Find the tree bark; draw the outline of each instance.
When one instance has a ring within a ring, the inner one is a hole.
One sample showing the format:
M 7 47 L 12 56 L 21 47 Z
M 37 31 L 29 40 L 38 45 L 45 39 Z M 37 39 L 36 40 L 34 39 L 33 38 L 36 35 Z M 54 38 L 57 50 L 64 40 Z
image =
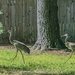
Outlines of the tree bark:
M 36 50 L 41 49 L 41 50 L 53 48 L 63 48 L 61 49 L 65 48 L 66 48 L 66 47 L 62 41 L 61 42 L 60 35 L 59 27 L 58 18 L 58 14 L 57 16 L 58 13 L 57 0 L 37 0 L 37 40 L 34 46 L 33 45 L 33 50 Z

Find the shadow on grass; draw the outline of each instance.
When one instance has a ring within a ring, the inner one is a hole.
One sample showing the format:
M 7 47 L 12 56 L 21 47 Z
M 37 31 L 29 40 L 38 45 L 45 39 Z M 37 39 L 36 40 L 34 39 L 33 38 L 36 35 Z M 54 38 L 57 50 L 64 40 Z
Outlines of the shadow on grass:
M 63 73 L 59 75 L 75 75 L 75 71 L 73 71 L 69 73 Z
M 27 70 L 25 69 L 27 68 L 22 67 L 24 68 L 14 67 L 10 66 L 0 65 L 0 74 L 4 72 L 4 70 L 5 72 L 6 70 L 9 75 L 11 73 L 12 75 L 15 71 L 15 75 L 18 70 L 18 75 L 21 71 L 22 72 L 21 75 L 75 75 L 75 71 L 73 71 L 69 73 L 61 73 L 63 74 L 59 73 L 49 73 L 45 72 L 47 73 L 41 71 L 39 72 L 35 72 Z
M 13 70 L 24 70 L 22 68 L 14 67 L 10 66 L 0 65 L 0 70 L 10 71 Z

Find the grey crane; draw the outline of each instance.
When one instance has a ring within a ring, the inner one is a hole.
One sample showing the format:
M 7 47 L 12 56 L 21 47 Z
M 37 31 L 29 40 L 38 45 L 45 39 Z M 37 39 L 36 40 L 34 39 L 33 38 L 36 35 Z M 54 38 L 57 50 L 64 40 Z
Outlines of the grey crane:
M 75 50 L 75 43 L 73 42 L 68 42 L 67 40 L 69 36 L 67 33 L 61 36 L 61 37 L 65 36 L 66 37 L 65 40 L 65 44 L 67 48 L 71 50 L 71 54 L 67 61 L 65 63 L 72 57 L 73 50 Z
M 9 40 L 12 45 L 14 45 L 14 47 L 15 47 L 17 51 L 16 50 L 16 55 L 15 56 L 11 62 L 17 57 L 17 54 L 19 50 L 21 54 L 23 59 L 24 64 L 25 64 L 24 57 L 22 53 L 23 50 L 24 52 L 30 54 L 30 50 L 25 44 L 21 42 L 16 40 L 12 40 L 11 37 L 12 39 L 12 34 L 10 30 L 8 32 L 10 33 Z

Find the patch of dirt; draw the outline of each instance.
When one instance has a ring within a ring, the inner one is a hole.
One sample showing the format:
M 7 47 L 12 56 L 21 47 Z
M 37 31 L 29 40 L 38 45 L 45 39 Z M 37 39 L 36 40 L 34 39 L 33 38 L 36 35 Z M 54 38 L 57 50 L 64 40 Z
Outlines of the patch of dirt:
M 57 55 L 61 56 L 70 55 L 71 52 L 65 52 L 65 50 L 61 50 L 55 49 L 56 50 L 52 49 L 51 50 L 47 50 L 43 51 L 39 50 L 31 50 L 30 55 L 31 54 L 32 55 L 38 55 L 46 53 L 48 54 Z M 10 45 L 6 46 L 0 46 L 0 50 L 16 50 L 14 46 Z M 30 48 L 31 49 L 31 46 L 27 46 Z M 75 55 L 75 52 L 72 53 Z
M 16 48 L 14 46 L 10 45 L 6 46 L 0 46 L 0 50 L 14 50 Z
M 42 51 L 38 50 L 35 50 L 31 51 L 32 56 L 33 54 L 36 55 L 44 54 L 45 53 L 55 55 L 64 56 L 72 54 L 71 53 L 71 51 L 67 52 L 63 50 L 50 50 Z M 73 55 L 75 55 L 75 52 L 73 52 Z
M 57 51 L 55 50 L 51 51 L 46 51 L 46 53 L 56 55 L 64 55 L 62 56 L 69 55 L 71 53 L 69 52 L 65 52 L 62 50 L 63 51 L 59 50 Z

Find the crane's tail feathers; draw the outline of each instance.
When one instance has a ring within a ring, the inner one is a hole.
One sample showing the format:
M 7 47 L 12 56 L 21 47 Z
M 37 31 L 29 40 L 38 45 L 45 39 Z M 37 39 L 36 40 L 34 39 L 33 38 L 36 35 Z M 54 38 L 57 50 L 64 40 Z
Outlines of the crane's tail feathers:
M 73 50 L 71 48 L 71 54 L 67 60 L 66 61 L 65 63 L 64 61 L 64 64 L 71 58 L 73 53 Z

